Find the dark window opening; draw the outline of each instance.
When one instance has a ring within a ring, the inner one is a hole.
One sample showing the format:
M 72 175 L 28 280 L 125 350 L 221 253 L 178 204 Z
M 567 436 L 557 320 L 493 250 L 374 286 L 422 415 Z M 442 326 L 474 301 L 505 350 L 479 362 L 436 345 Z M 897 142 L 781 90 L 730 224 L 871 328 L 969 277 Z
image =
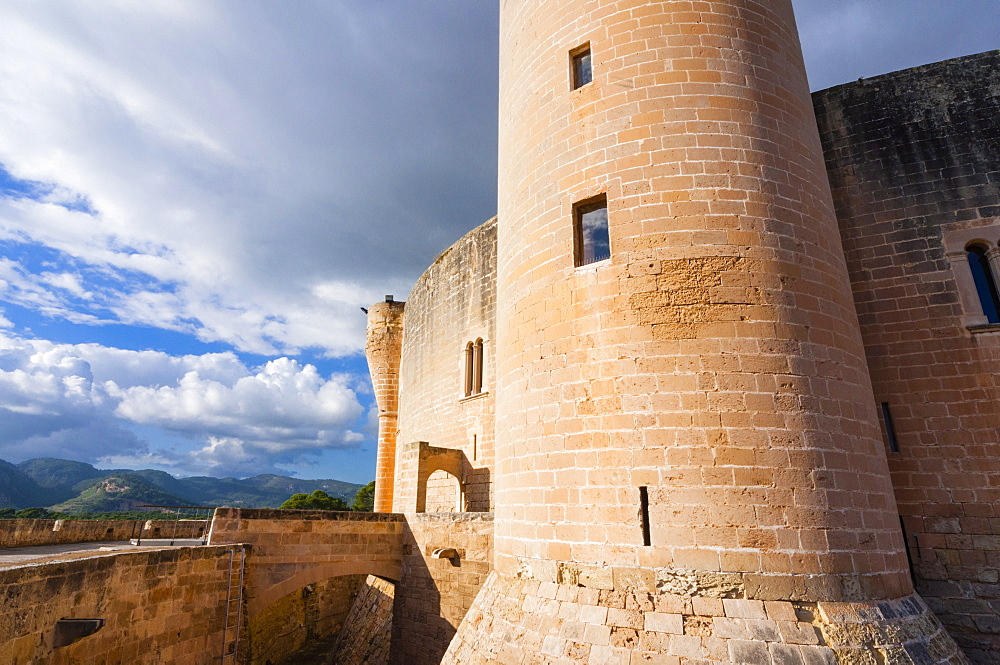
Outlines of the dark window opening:
M 883 423 L 890 451 L 895 453 L 899 453 L 899 448 L 898 441 L 891 413 L 889 403 L 884 401 L 881 405 L 881 411 Z
M 992 271 L 987 254 L 987 249 L 978 244 L 968 248 L 968 260 L 983 311 L 989 323 L 1000 323 L 1000 296 L 995 276 Z
M 576 248 L 575 265 L 581 266 L 600 261 L 610 258 L 610 246 L 607 203 L 606 197 L 602 195 L 598 198 L 575 205 L 575 240 Z
M 593 77 L 590 47 L 588 43 L 571 52 L 572 84 L 572 89 L 577 89 L 591 82 Z
M 643 546 L 651 546 L 651 535 L 649 513 L 648 488 L 645 486 L 639 486 L 640 496 L 640 506 L 643 540 Z

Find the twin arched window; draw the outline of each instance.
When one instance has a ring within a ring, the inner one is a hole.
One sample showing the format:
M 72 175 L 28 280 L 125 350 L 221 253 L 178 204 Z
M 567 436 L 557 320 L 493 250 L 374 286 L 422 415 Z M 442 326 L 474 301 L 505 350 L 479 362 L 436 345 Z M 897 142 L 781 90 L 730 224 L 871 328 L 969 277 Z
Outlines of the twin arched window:
M 466 346 L 464 352 L 464 396 L 469 397 L 483 393 L 484 342 L 481 337 L 474 342 L 469 342 Z
M 1000 263 L 1000 249 L 977 242 L 971 244 L 966 248 L 968 260 L 979 300 L 988 323 L 993 324 L 1000 323 L 1000 289 L 998 289 L 997 275 L 995 269 Z

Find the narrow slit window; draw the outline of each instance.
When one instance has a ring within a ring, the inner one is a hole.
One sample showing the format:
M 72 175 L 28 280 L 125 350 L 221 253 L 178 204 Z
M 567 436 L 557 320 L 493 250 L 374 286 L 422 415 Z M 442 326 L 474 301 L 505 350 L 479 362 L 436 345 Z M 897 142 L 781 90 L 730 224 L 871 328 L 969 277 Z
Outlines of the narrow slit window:
M 610 258 L 610 246 L 607 201 L 605 195 L 596 199 L 580 203 L 575 206 L 575 238 L 576 250 L 575 265 L 581 266 L 600 261 Z
M 899 449 L 898 441 L 888 401 L 881 403 L 881 411 L 883 423 L 885 429 L 888 445 L 891 452 L 898 453 Z
M 593 76 L 590 44 L 587 43 L 571 52 L 571 69 L 572 89 L 574 90 L 592 82 Z
M 642 526 L 643 546 L 651 546 L 651 535 L 649 513 L 649 509 L 648 490 L 647 486 L 639 486 L 640 496 L 640 510 Z
M 1000 294 L 998 294 L 998 284 L 991 268 L 986 248 L 979 245 L 973 245 L 967 249 L 968 260 L 984 315 L 989 323 L 1000 323 Z

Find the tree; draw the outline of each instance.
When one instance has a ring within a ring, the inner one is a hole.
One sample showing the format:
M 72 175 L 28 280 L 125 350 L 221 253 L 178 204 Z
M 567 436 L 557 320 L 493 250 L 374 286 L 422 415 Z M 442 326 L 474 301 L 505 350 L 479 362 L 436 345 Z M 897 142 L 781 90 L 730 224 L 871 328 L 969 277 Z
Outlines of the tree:
M 14 515 L 15 518 L 26 519 L 54 519 L 62 516 L 61 515 L 40 507 L 30 507 L 17 511 Z
M 305 510 L 316 510 L 347 511 L 348 507 L 345 501 L 339 498 L 330 496 L 322 490 L 317 489 L 310 494 L 300 493 L 294 494 L 278 508 L 282 509 Z
M 375 482 L 374 480 L 369 483 L 358 490 L 351 506 L 351 510 L 355 511 L 372 512 L 374 505 L 374 500 Z

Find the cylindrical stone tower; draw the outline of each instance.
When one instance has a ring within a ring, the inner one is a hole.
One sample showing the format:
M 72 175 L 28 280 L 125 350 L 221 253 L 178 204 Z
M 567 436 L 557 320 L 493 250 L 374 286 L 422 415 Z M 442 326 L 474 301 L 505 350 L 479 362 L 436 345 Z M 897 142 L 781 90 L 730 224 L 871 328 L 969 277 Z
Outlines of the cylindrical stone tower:
M 366 356 L 369 366 L 378 413 L 378 447 L 377 451 L 374 508 L 374 512 L 393 512 L 397 426 L 398 422 L 398 393 L 400 358 L 402 344 L 404 311 L 405 303 L 395 301 L 388 295 L 384 302 L 377 303 L 368 308 L 367 317 Z
M 543 662 L 637 663 L 642 654 L 730 662 L 825 662 L 837 651 L 894 653 L 936 645 L 933 662 L 964 662 L 912 589 L 863 352 L 790 0 L 501 0 L 500 76 L 496 493 L 496 570 L 456 637 L 444 662 L 519 662 L 517 653 L 541 653 Z

